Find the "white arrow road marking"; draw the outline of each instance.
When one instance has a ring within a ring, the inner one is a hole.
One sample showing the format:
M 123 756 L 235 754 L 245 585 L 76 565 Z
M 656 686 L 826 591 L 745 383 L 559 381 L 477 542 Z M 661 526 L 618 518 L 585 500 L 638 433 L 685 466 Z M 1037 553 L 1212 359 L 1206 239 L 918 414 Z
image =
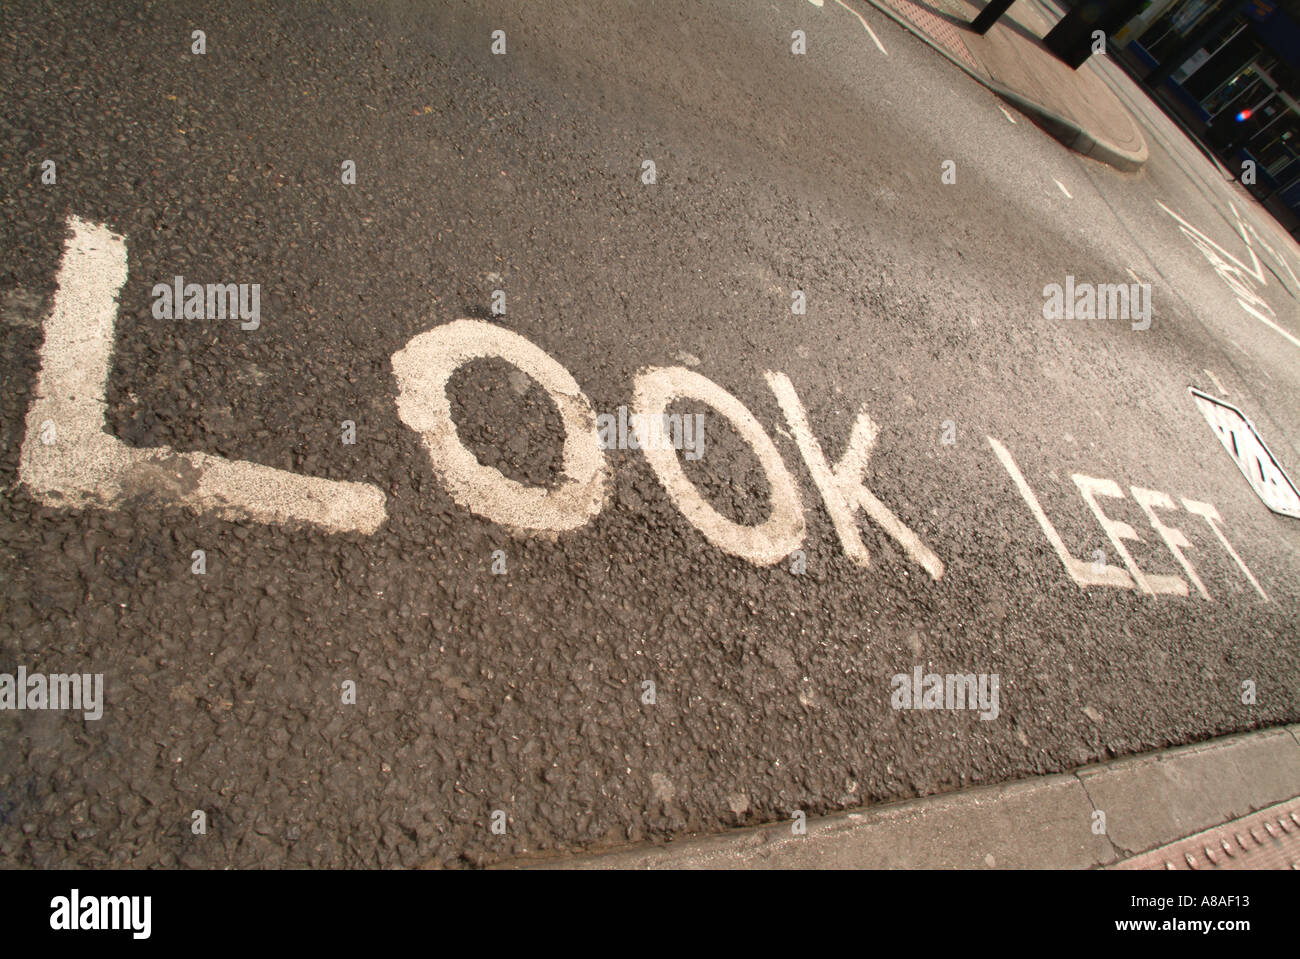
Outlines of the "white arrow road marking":
M 230 519 L 248 519 L 275 524 L 303 522 L 337 532 L 373 533 L 386 519 L 385 494 L 374 485 L 308 477 L 250 462 L 195 452 L 182 453 L 167 447 L 144 449 L 130 447 L 105 431 L 105 389 L 115 340 L 116 300 L 128 274 L 125 239 L 102 226 L 73 217 L 69 221 L 72 232 L 61 260 L 53 309 L 44 324 L 45 336 L 20 459 L 20 480 L 47 504 L 65 506 L 115 505 L 142 493 L 154 494 L 170 505 L 189 506 Z M 45 423 L 53 423 L 53 443 L 44 442 Z

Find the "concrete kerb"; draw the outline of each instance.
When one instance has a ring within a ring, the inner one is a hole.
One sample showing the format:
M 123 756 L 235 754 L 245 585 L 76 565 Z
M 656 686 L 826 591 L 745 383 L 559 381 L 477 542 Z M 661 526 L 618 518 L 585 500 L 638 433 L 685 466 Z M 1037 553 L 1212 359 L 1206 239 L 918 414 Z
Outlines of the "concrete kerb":
M 1088 869 L 1105 867 L 1300 794 L 1300 725 L 1225 737 L 1183 747 L 1122 758 L 1065 773 L 888 804 L 807 820 L 805 835 L 795 835 L 790 822 L 732 830 L 722 834 L 678 840 L 660 846 L 638 845 L 587 856 L 531 858 L 499 864 L 496 868 L 617 869 L 700 869 L 1021 868 Z
M 1134 172 L 1144 167 L 1149 157 L 1149 151 L 1145 141 L 1137 151 L 1130 151 L 1100 140 L 1073 121 L 1061 116 L 1045 106 L 973 70 L 905 18 L 877 0 L 866 0 L 876 9 L 943 56 L 973 79 L 1029 117 L 1038 126 L 1069 149 L 1125 172 Z
M 1122 815 L 1108 815 L 1108 836 L 1124 859 L 1300 795 L 1300 752 L 1293 728 L 1282 727 L 1268 731 L 1210 741 L 1163 753 L 1139 755 L 1104 765 L 1083 768 L 1075 772 L 1095 806 L 1102 810 L 1123 810 Z

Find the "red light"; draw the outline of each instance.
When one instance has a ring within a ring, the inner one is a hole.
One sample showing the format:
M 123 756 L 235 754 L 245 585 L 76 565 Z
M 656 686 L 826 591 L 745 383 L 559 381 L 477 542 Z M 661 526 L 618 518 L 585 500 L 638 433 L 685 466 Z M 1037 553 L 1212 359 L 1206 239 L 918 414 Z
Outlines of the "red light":
M 1248 119 L 1252 116 L 1253 112 L 1251 109 L 1247 108 L 1239 112 L 1236 116 L 1237 122 L 1242 122 Z

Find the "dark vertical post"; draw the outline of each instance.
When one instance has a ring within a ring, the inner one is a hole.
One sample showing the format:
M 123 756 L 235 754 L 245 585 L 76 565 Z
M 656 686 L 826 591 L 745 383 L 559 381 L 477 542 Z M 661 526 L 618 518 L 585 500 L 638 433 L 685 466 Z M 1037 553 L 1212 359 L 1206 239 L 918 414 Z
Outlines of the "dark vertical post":
M 1068 13 L 1043 39 L 1044 45 L 1060 59 L 1076 70 L 1092 55 L 1093 37 L 1094 32 L 1100 30 L 1108 37 L 1139 13 L 1146 0 L 1087 0 Z
M 1016 1 L 1014 0 L 989 0 L 985 7 L 970 25 L 972 30 L 981 35 L 986 34 L 998 19 L 1002 17 Z

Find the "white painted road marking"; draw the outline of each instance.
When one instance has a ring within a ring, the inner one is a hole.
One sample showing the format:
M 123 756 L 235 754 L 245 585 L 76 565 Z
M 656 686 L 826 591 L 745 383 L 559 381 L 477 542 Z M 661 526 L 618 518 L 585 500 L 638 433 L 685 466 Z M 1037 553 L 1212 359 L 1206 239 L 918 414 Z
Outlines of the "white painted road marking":
M 1298 347 L 1300 347 L 1300 339 L 1275 322 L 1273 309 L 1257 292 L 1251 284 L 1251 279 L 1263 286 L 1268 284 L 1263 270 L 1238 216 L 1239 232 L 1252 261 L 1249 268 L 1161 202 L 1157 201 L 1162 210 L 1179 222 L 1181 230 L 1211 264 L 1216 272 L 1237 298 L 1239 305 L 1251 315 Z M 1270 247 L 1265 245 L 1266 250 L 1280 260 Z M 1291 267 L 1285 261 L 1281 261 L 1289 272 Z
M 403 422 L 422 434 L 434 468 L 458 504 L 493 521 L 520 530 L 560 532 L 580 528 L 602 511 L 609 479 L 592 408 L 571 375 L 559 362 L 519 335 L 485 322 L 461 319 L 416 336 L 391 359 L 398 384 L 398 413 Z M 668 496 L 685 518 L 715 547 L 758 565 L 774 565 L 800 547 L 805 533 L 805 519 L 799 489 L 776 448 L 752 413 L 732 394 L 704 376 L 683 367 L 655 367 L 641 371 L 634 380 L 633 414 L 642 422 L 658 422 L 675 399 L 690 398 L 705 403 L 728 419 L 759 460 L 770 491 L 771 511 L 767 520 L 756 526 L 744 526 L 717 513 L 687 477 L 673 445 L 641 444 L 641 449 Z M 450 376 L 465 362 L 488 357 L 504 359 L 546 388 L 565 420 L 564 485 L 555 491 L 525 487 L 482 463 L 459 441 L 445 389 Z M 855 513 L 860 507 L 937 580 L 944 574 L 943 562 L 862 482 L 878 431 L 864 410 L 860 415 L 845 453 L 834 469 L 828 466 L 787 376 L 769 371 L 767 377 L 834 521 L 843 549 L 858 565 L 868 566 L 870 557 L 858 534 Z
M 104 431 L 105 389 L 115 340 L 116 298 L 127 277 L 126 241 L 105 227 L 74 218 L 59 271 L 54 306 L 48 319 L 19 463 L 20 481 L 50 505 L 114 507 L 141 493 L 231 518 L 278 524 L 302 521 L 334 531 L 373 533 L 386 519 L 385 494 L 370 484 L 317 479 L 252 463 L 168 448 L 134 449 Z M 570 373 L 556 360 L 520 335 L 478 320 L 457 320 L 417 335 L 393 356 L 399 418 L 422 435 L 433 465 L 459 504 L 505 526 L 553 533 L 582 527 L 602 510 L 610 478 L 591 406 Z M 703 400 L 727 418 L 755 452 L 767 478 L 773 510 L 767 521 L 753 528 L 736 524 L 714 511 L 687 478 L 671 446 L 644 449 L 650 465 L 681 512 L 715 546 L 757 564 L 772 565 L 799 548 L 806 531 L 799 489 L 761 425 L 737 398 L 705 377 L 682 367 L 644 369 L 634 381 L 634 406 L 641 417 L 658 418 L 677 397 Z M 555 402 L 564 424 L 563 479 L 555 491 L 525 486 L 484 465 L 459 441 L 446 391 L 449 378 L 463 364 L 479 358 L 501 358 L 536 380 Z M 786 374 L 768 370 L 765 375 L 827 508 L 845 553 L 860 567 L 871 559 L 855 522 L 859 507 L 937 581 L 945 571 L 940 559 L 867 488 L 864 480 L 879 429 L 862 408 L 841 458 L 832 468 L 812 431 L 806 412 Z M 990 444 L 1070 576 L 1081 586 L 1100 585 L 1187 595 L 1187 584 L 1179 577 L 1140 571 L 1121 541 L 1139 539 L 1131 527 L 1102 513 L 1095 496 L 1124 497 L 1115 482 L 1074 474 L 1076 486 L 1129 569 L 1090 564 L 1071 555 L 1005 446 L 989 435 Z M 1151 524 L 1205 599 L 1210 595 L 1181 550 L 1191 547 L 1181 531 L 1158 520 L 1154 509 L 1175 509 L 1172 498 L 1159 491 L 1130 487 Z M 1183 508 L 1203 519 L 1262 598 L 1269 598 L 1221 531 L 1222 519 L 1212 505 L 1183 498 Z
M 1114 481 L 1073 474 L 1073 479 L 1082 496 L 1132 574 L 1113 566 L 1098 564 L 1099 569 L 1072 556 L 1009 452 L 997 439 L 987 435 L 987 440 L 1019 491 L 1066 570 L 1079 586 L 1102 585 L 1132 589 L 1136 585 L 1148 595 L 1161 594 L 1188 595 L 1187 585 L 1180 577 L 1146 573 L 1139 569 L 1122 542 L 1126 539 L 1142 541 L 1128 524 L 1107 517 L 1095 500 L 1096 495 L 1121 498 L 1125 495 Z M 1182 551 L 1191 545 L 1179 530 L 1165 525 L 1154 515 L 1153 508 L 1174 509 L 1172 497 L 1159 491 L 1130 487 L 1132 493 L 1160 537 L 1197 586 L 1204 598 L 1209 599 L 1209 594 Z M 1223 521 L 1213 505 L 1183 498 L 1182 503 L 1186 510 L 1205 519 L 1222 545 L 1265 601 L 1269 598 L 1216 524 Z
M 869 552 L 861 540 L 855 512 L 860 508 L 904 548 L 910 558 L 922 566 L 936 582 L 944 574 L 944 565 L 935 553 L 867 488 L 864 479 L 879 430 L 864 408 L 860 411 L 841 459 L 833 468 L 829 466 L 821 446 L 813 434 L 804 408 L 787 376 L 781 372 L 767 371 L 765 377 L 787 419 L 796 442 L 831 517 L 845 553 L 857 564 L 864 567 L 869 566 Z
M 1138 588 L 1148 594 L 1170 594 L 1186 596 L 1188 592 L 1186 583 L 1179 577 L 1146 573 L 1140 569 L 1123 543 L 1124 539 L 1143 542 L 1134 529 L 1125 522 L 1111 518 L 1105 514 L 1096 500 L 1097 494 L 1113 498 L 1125 498 L 1124 491 L 1112 480 L 1095 478 L 1076 473 L 1071 475 L 1082 496 L 1124 563 Z
M 1109 565 L 1102 565 L 1099 571 L 1094 568 L 1094 564 L 1078 559 L 1071 554 L 1007 449 L 997 440 L 988 435 L 987 439 L 999 460 L 1010 475 L 1022 497 L 1026 502 L 1048 541 L 1055 551 L 1067 572 L 1080 587 L 1095 585 L 1133 588 L 1133 581 L 1125 570 Z
M 1067 188 L 1057 179 L 1053 178 L 1053 181 L 1067 198 L 1073 198 Z
M 836 0 L 837 3 L 845 9 L 854 14 L 862 24 L 881 53 L 887 55 L 887 51 L 869 24 L 863 16 L 855 10 L 847 5 L 843 0 Z
M 271 524 L 303 522 L 338 532 L 372 533 L 386 520 L 386 496 L 374 485 L 312 478 L 258 464 L 201 453 L 181 453 L 167 447 L 144 449 L 129 447 L 105 431 L 105 390 L 115 339 L 118 294 L 128 275 L 125 239 L 101 225 L 71 217 L 71 231 L 60 266 L 53 309 L 44 326 L 45 335 L 20 460 L 20 480 L 46 503 L 78 507 L 99 503 L 112 506 L 141 493 L 152 493 L 171 505 L 189 506 L 230 518 L 248 518 Z M 55 442 L 47 445 L 40 440 L 44 422 L 55 424 Z
M 1204 518 L 1215 534 L 1221 544 L 1231 557 L 1262 598 L 1268 601 L 1267 595 L 1251 572 L 1224 535 L 1218 525 L 1223 519 L 1212 504 L 1189 500 L 1184 497 L 1181 501 L 1183 506 L 1187 511 Z
M 610 475 L 598 441 L 595 412 L 571 374 L 552 357 L 520 335 L 480 320 L 460 319 L 413 337 L 391 360 L 398 385 L 397 408 L 401 421 L 420 434 L 434 466 L 457 504 L 502 525 L 522 530 L 568 531 L 582 526 L 602 510 Z M 446 392 L 447 382 L 458 367 L 475 359 L 501 358 L 532 378 L 545 389 L 559 411 L 565 428 L 562 481 L 555 490 L 527 486 L 510 479 L 495 468 L 481 464 L 459 439 Z
M 1271 245 L 1260 236 L 1253 226 L 1243 221 L 1234 204 L 1229 201 L 1229 206 L 1233 213 L 1238 226 L 1238 230 L 1243 240 L 1250 246 L 1250 242 L 1247 231 L 1262 245 L 1267 253 L 1286 270 L 1291 279 L 1294 286 L 1300 286 L 1300 282 L 1290 265 L 1289 261 L 1276 252 Z
M 674 399 L 691 398 L 707 404 L 727 418 L 756 456 L 767 480 L 771 505 L 770 517 L 758 527 L 741 526 L 716 512 L 687 477 L 672 447 L 642 448 L 647 459 L 670 498 L 686 518 L 716 547 L 763 567 L 777 563 L 799 547 L 805 534 L 805 520 L 798 490 L 777 449 L 751 412 L 734 396 L 708 378 L 683 367 L 645 369 L 635 377 L 633 406 L 643 422 L 663 416 Z
M 1183 568 L 1192 582 L 1205 599 L 1210 599 L 1209 593 L 1182 550 L 1192 548 L 1192 544 L 1179 529 L 1165 525 L 1153 511 L 1157 508 L 1171 510 L 1178 509 L 1171 497 L 1162 492 L 1132 486 L 1131 490 L 1133 497 L 1147 517 L 1150 524 Z M 1186 595 L 1185 588 L 1180 595 Z
M 153 494 L 166 503 L 273 524 L 305 522 L 339 532 L 373 533 L 386 519 L 386 496 L 373 485 L 311 478 L 249 462 L 168 448 L 134 449 L 104 431 L 104 394 L 115 342 L 116 298 L 128 275 L 126 241 L 103 226 L 72 218 L 53 309 L 45 324 L 45 336 L 20 459 L 20 480 L 50 505 L 115 507 L 141 493 Z M 603 509 L 610 475 L 599 441 L 594 411 L 572 375 L 558 362 L 522 336 L 481 321 L 461 319 L 419 334 L 392 356 L 399 419 L 421 434 L 433 466 L 458 504 L 503 526 L 554 533 L 581 527 Z M 759 527 L 744 527 L 721 516 L 706 503 L 686 477 L 671 446 L 643 450 L 676 506 L 715 546 L 760 565 L 772 565 L 799 548 L 806 530 L 799 489 L 761 425 L 736 397 L 701 375 L 679 367 L 642 371 L 635 383 L 635 406 L 642 415 L 658 416 L 677 396 L 700 399 L 728 418 L 757 454 L 769 482 L 773 514 Z M 527 487 L 482 464 L 459 440 L 446 391 L 449 378 L 463 364 L 479 358 L 502 358 L 540 383 L 558 408 L 565 428 L 562 481 L 555 490 Z M 869 557 L 853 525 L 853 512 L 860 506 L 938 580 L 944 565 L 862 482 L 877 430 L 863 412 L 844 456 L 833 471 L 827 466 L 787 377 L 769 372 L 768 378 L 794 428 L 801 451 L 810 459 L 846 550 L 863 566 Z

